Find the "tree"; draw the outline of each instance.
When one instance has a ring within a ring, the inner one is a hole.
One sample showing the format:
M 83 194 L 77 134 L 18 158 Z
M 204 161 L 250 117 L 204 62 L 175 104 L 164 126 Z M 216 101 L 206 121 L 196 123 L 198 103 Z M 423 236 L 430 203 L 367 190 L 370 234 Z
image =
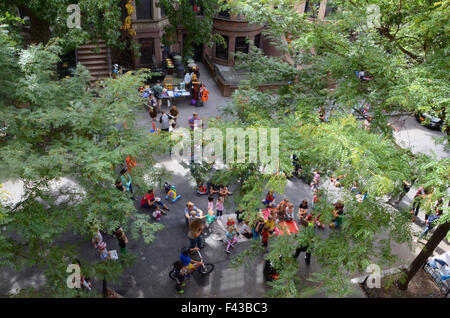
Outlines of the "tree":
M 117 191 L 114 186 L 117 175 L 116 171 L 128 155 L 137 156 L 138 166 L 132 170 L 136 197 L 153 184 L 160 171 L 152 167 L 156 162 L 152 156 L 169 151 L 158 134 L 150 136 L 135 126 L 134 110 L 143 106 L 143 99 L 135 93 L 146 77 L 141 71 L 135 75 L 125 74 L 115 79 L 106 79 L 102 85 L 89 87 L 90 73 L 79 64 L 72 77 L 55 81 L 55 66 L 62 49 L 53 43 L 32 45 L 24 49 L 18 47 L 11 37 L 12 32 L 0 32 L 0 81 L 2 88 L 0 99 L 0 116 L 3 133 L 0 137 L 0 162 L 3 178 L 22 181 L 24 188 L 24 195 L 18 203 L 13 205 L 2 202 L 0 209 L 0 226 L 7 228 L 0 235 L 0 265 L 20 270 L 33 266 L 42 270 L 46 278 L 45 292 L 38 294 L 44 297 L 73 297 L 77 293 L 65 286 L 67 265 L 78 257 L 83 265 L 82 270 L 99 281 L 117 279 L 124 268 L 136 259 L 132 256 L 121 256 L 119 262 L 110 261 L 91 264 L 79 257 L 76 243 L 60 243 L 60 238 L 72 235 L 76 242 L 80 237 L 89 241 L 97 228 L 109 234 L 121 224 L 126 231 L 129 227 L 134 238 L 142 236 L 145 242 L 150 243 L 162 225 L 149 222 L 149 216 L 138 214 L 128 195 Z M 58 187 L 58 182 L 65 178 L 70 180 L 70 186 Z M 24 291 L 26 295 L 34 291 Z
M 65 52 L 75 49 L 81 45 L 91 42 L 96 44 L 99 39 L 105 40 L 107 46 L 112 47 L 118 47 L 124 50 L 124 41 L 120 40 L 122 36 L 130 32 L 130 26 L 122 21 L 122 9 L 120 5 L 120 1 L 114 0 L 106 0 L 102 1 L 94 0 L 84 0 L 77 3 L 80 9 L 81 19 L 81 28 L 69 28 L 67 24 L 67 20 L 74 11 L 68 11 L 68 7 L 74 1 L 66 0 L 38 0 L 34 1 L 16 0 L 7 0 L 0 3 L 0 12 L 7 12 L 13 16 L 16 16 L 16 9 L 19 9 L 23 17 L 27 16 L 30 20 L 19 30 L 25 35 L 25 40 L 34 43 L 41 43 L 46 44 L 53 38 L 59 38 L 59 44 Z M 133 8 L 127 3 L 127 11 Z
M 200 44 L 211 44 L 215 41 L 224 45 L 224 40 L 219 34 L 212 34 L 213 18 L 217 11 L 218 1 L 214 0 L 161 0 L 158 5 L 164 8 L 170 23 L 164 29 L 163 44 L 170 45 L 177 42 L 178 31 L 180 27 L 184 29 L 183 49 L 182 56 L 192 56 L 194 46 Z M 200 17 L 198 12 L 202 12 Z
M 258 48 L 252 48 L 248 55 L 238 53 L 238 59 L 250 72 L 248 81 L 244 81 L 233 96 L 233 105 L 225 111 L 233 117 L 233 122 L 210 122 L 214 127 L 224 129 L 228 127 L 278 127 L 280 131 L 280 171 L 286 172 L 272 175 L 246 174 L 247 165 L 229 165 L 230 171 L 223 172 L 224 178 L 240 180 L 238 207 L 248 210 L 246 217 L 255 218 L 265 191 L 270 188 L 280 193 L 284 192 L 285 175 L 291 172 L 291 154 L 296 154 L 307 174 L 315 167 L 327 175 L 346 175 L 342 182 L 343 188 L 347 188 L 354 179 L 360 183 L 360 191 L 370 195 L 361 203 L 355 202 L 354 197 L 348 193 L 342 198 L 346 211 L 343 229 L 324 238 L 316 233 L 299 235 L 296 240 L 299 245 L 308 241 L 322 269 L 308 279 L 317 284 L 298 293 L 298 284 L 293 283 L 297 273 L 291 260 L 292 247 L 288 247 L 284 237 L 275 241 L 268 258 L 279 265 L 281 281 L 273 283 L 275 296 L 306 296 L 322 290 L 342 297 L 351 291 L 346 273 L 362 272 L 373 261 L 389 264 L 393 259 L 389 241 L 411 242 L 412 233 L 408 220 L 408 212 L 400 213 L 391 209 L 379 199 L 384 195 L 396 192 L 404 179 L 417 178 L 417 182 L 431 189 L 433 199 L 442 198 L 448 203 L 449 172 L 449 159 L 438 161 L 426 156 L 412 156 L 410 151 L 396 147 L 386 113 L 396 110 L 439 112 L 445 104 L 448 82 L 444 77 L 449 67 L 444 57 L 448 49 L 447 25 L 442 18 L 448 10 L 448 2 L 417 2 L 398 5 L 396 1 L 370 1 L 380 7 L 381 24 L 372 29 L 367 24 L 366 7 L 352 1 L 333 1 L 341 8 L 331 19 L 323 22 L 310 19 L 296 11 L 296 1 L 258 1 L 239 0 L 228 2 L 230 9 L 245 16 L 250 23 L 261 24 L 266 23 L 265 37 L 270 38 L 284 55 L 280 58 L 264 56 Z M 370 103 L 371 125 L 365 130 L 351 113 L 367 118 L 360 110 L 360 105 Z M 320 211 L 324 223 L 332 221 L 331 210 L 325 193 L 321 204 L 315 211 Z M 258 84 L 284 82 L 290 83 L 274 92 L 257 90 Z M 330 123 L 320 123 L 317 112 L 320 107 L 327 107 L 330 112 Z M 360 80 L 354 73 L 361 70 L 371 73 L 371 80 Z M 383 232 L 389 233 L 387 240 L 380 240 L 378 236 Z M 417 81 L 435 84 L 417 86 Z M 337 83 L 336 89 L 329 89 L 332 81 Z M 416 36 L 421 41 L 410 41 Z M 243 179 L 235 176 L 245 175 Z

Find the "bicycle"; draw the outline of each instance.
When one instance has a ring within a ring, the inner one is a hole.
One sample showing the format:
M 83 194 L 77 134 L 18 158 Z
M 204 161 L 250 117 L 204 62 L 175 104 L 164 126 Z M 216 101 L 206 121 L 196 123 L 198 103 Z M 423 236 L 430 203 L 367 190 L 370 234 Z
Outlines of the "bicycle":
M 203 275 L 206 275 L 210 273 L 214 270 L 215 266 L 211 263 L 203 263 L 203 258 L 200 252 L 201 251 L 197 251 L 198 254 L 202 263 L 198 268 L 199 273 Z M 174 269 L 173 269 L 169 272 L 169 276 L 172 280 L 176 280 L 175 276 L 174 275 Z M 190 274 L 191 274 L 196 270 L 194 269 L 195 270 L 189 273 Z

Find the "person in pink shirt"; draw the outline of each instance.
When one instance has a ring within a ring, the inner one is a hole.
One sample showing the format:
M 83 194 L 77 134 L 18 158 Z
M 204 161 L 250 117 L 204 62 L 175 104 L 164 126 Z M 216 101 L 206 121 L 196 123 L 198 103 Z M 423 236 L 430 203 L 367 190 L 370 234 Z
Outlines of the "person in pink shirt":
M 219 197 L 216 203 L 216 209 L 217 217 L 221 219 L 222 217 L 223 212 L 224 208 L 224 201 L 223 197 Z

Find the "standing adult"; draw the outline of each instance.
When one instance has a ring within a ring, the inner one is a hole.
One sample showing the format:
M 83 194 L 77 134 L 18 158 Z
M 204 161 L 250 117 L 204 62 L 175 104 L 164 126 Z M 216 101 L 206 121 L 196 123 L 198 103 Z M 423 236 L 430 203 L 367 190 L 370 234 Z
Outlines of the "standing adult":
M 191 211 L 195 211 L 198 218 L 203 216 L 203 212 L 194 205 L 194 203 L 190 202 L 188 202 L 184 211 L 186 224 L 189 225 L 189 223 L 191 216 Z
M 126 244 L 128 244 L 128 240 L 121 226 L 117 227 L 115 232 L 114 233 L 114 234 L 118 240 L 119 244 L 120 252 L 122 254 L 126 254 Z
M 150 96 L 148 101 L 149 113 L 150 118 L 151 116 L 152 121 L 156 121 L 156 119 L 158 112 L 158 106 L 157 101 L 152 93 Z
M 162 111 L 162 114 L 160 118 L 161 130 L 164 131 L 169 132 L 170 122 L 169 115 L 164 111 Z
M 189 91 L 190 89 L 192 78 L 192 73 L 187 72 L 185 75 L 184 80 L 185 85 L 186 89 L 186 91 Z
M 175 121 L 176 122 L 179 115 L 179 111 L 177 109 L 176 105 L 172 105 L 172 106 L 169 112 L 169 118 Z
M 157 105 L 158 111 L 158 113 L 161 109 L 162 100 L 161 100 L 163 88 L 161 85 L 159 79 L 154 87 L 153 85 L 153 90 L 155 97 L 157 101 Z
M 415 222 L 415 220 L 419 212 L 421 203 L 426 194 L 425 190 L 423 186 L 420 186 L 413 199 L 413 203 L 412 205 L 411 212 L 409 212 L 413 215 L 412 218 L 412 222 Z
M 123 168 L 120 172 L 121 175 L 120 179 L 123 186 L 125 187 L 126 191 L 127 191 L 133 194 L 132 183 L 132 178 L 127 169 L 125 168 Z
M 196 248 L 201 249 L 205 246 L 202 244 L 201 235 L 202 233 L 204 228 L 204 224 L 202 220 L 200 219 L 193 219 L 189 224 L 189 231 L 188 236 L 190 243 L 189 249 L 191 250 L 191 251 Z

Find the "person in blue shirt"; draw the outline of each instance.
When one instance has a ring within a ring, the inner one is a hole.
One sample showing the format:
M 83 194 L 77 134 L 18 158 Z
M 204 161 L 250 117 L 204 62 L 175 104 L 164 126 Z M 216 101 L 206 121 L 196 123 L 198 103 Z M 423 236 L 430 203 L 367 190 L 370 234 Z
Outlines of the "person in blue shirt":
M 202 262 L 193 260 L 188 256 L 190 249 L 186 247 L 185 247 L 181 249 L 180 258 L 180 262 L 182 263 L 183 267 L 187 274 L 191 273 L 201 265 L 203 264 Z
M 416 240 L 415 242 L 418 243 L 418 241 L 430 231 L 433 227 L 433 222 L 439 219 L 442 214 L 442 210 L 438 208 L 437 208 L 435 214 L 430 216 L 426 222 L 426 225 L 424 230 L 419 236 Z

